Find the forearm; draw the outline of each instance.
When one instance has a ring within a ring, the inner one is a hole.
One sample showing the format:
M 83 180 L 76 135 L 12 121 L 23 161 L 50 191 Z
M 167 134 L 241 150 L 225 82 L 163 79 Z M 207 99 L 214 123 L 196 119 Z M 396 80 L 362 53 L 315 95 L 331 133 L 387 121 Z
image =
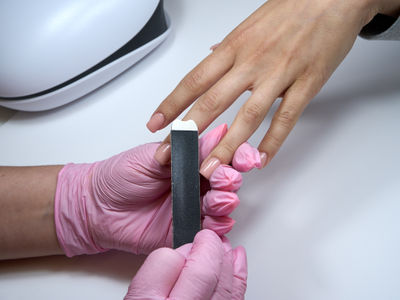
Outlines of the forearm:
M 63 166 L 41 166 L 37 167 L 0 167 L 0 259 L 8 259 L 49 255 L 64 254 L 58 244 L 55 228 L 54 219 L 54 199 L 57 181 L 57 175 Z
M 400 14 L 400 0 L 359 0 L 362 1 L 367 1 L 368 8 L 371 13 L 360 33 L 360 36 L 367 39 L 378 40 L 400 40 L 400 22 L 399 18 Z

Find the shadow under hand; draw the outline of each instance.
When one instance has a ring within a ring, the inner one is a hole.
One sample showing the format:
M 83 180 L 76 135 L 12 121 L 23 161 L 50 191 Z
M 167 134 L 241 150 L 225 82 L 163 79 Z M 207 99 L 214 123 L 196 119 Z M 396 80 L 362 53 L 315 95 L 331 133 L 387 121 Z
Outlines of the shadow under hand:
M 0 273 L 6 273 L 8 278 L 14 276 L 18 276 L 19 273 L 34 272 L 39 272 L 43 271 L 56 273 L 61 272 L 94 274 L 101 276 L 108 277 L 117 280 L 125 280 L 130 281 L 134 276 L 146 258 L 144 255 L 135 255 L 128 253 L 116 251 L 110 251 L 105 253 L 94 255 L 85 255 L 68 258 L 64 256 L 55 256 L 34 258 L 4 261 L 0 261 Z
M 0 107 L 0 126 L 6 122 L 15 115 L 16 111 L 3 107 Z

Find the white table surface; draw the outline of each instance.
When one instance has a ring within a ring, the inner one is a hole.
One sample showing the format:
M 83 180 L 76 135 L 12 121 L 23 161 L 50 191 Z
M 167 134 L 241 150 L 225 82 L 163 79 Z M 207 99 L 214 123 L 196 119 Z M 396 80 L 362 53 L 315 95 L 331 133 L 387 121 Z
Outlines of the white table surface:
M 247 299 L 337 299 L 400 299 L 400 42 L 357 40 L 354 48 L 320 93 L 309 106 L 284 146 L 268 168 L 245 175 L 243 188 L 238 192 L 242 202 L 233 216 L 238 221 L 229 236 L 234 245 L 242 244 L 247 248 L 249 268 Z M 4 109 L 0 112 L 0 142 L 0 165 L 30 165 L 96 161 L 143 143 L 162 139 L 168 131 L 152 134 L 146 130 L 145 125 L 151 113 L 187 72 L 209 53 L 208 47 L 217 42 L 261 4 L 263 0 L 206 0 L 200 1 L 166 0 L 166 8 L 171 18 L 173 30 L 166 42 L 128 71 L 96 91 L 75 102 L 55 110 L 38 113 L 13 113 Z M 53 257 L 0 262 L 0 299 L 122 299 L 129 283 L 144 258 L 117 252 L 111 252 L 106 254 L 71 258 Z M 231 123 L 239 107 L 249 97 L 246 92 L 229 110 L 215 122 L 213 127 L 223 122 Z M 260 141 L 270 121 L 270 115 L 250 141 L 255 145 Z

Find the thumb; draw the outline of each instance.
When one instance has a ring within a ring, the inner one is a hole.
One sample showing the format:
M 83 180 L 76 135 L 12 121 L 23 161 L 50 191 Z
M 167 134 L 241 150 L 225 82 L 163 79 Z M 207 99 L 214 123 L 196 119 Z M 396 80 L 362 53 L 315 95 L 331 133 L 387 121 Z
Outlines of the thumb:
M 218 237 L 216 233 L 210 230 L 204 229 L 195 236 L 192 246 L 184 267 L 175 285 L 170 293 L 170 298 L 183 300 L 190 299 L 210 299 L 213 294 L 221 273 L 224 252 L 224 248 L 220 238 Z
M 126 158 L 126 168 L 130 169 L 129 168 L 138 170 L 144 174 L 147 174 L 153 177 L 157 177 L 164 178 L 170 177 L 170 167 L 162 165 L 154 158 L 155 153 L 160 144 L 161 143 L 148 143 L 136 147 L 129 150 L 125 152 L 127 157 Z
M 185 264 L 185 257 L 180 253 L 169 248 L 159 248 L 151 253 L 147 258 L 133 279 L 128 289 L 128 293 L 123 300 L 149 299 L 166 299 L 176 282 Z
M 103 161 L 96 163 L 92 176 L 92 184 L 93 192 L 98 195 L 103 199 L 112 199 L 115 204 L 122 204 L 124 208 L 127 203 L 133 203 L 134 199 L 141 200 L 156 199 L 164 194 L 170 187 L 170 168 L 160 165 L 154 158 L 154 152 L 158 145 L 154 142 L 149 144 L 144 144 L 121 153 Z

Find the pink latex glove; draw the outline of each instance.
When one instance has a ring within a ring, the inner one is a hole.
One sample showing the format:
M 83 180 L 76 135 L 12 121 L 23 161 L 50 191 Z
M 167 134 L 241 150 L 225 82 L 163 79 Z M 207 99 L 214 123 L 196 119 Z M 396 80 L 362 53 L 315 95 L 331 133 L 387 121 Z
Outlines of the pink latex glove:
M 67 256 L 100 253 L 112 248 L 138 254 L 147 254 L 157 248 L 172 245 L 172 221 L 170 167 L 162 166 L 153 158 L 159 143 L 151 143 L 134 148 L 103 161 L 87 164 L 68 164 L 59 172 L 55 201 L 55 220 L 57 237 L 60 245 Z M 228 215 L 237 207 L 240 201 L 234 192 L 238 190 L 242 182 L 241 174 L 230 166 L 222 165 L 213 172 L 209 182 L 211 188 L 202 197 L 202 227 L 223 235 L 232 229 L 234 222 Z M 201 159 L 207 156 L 227 132 L 227 126 L 223 124 L 202 137 L 199 146 Z M 254 161 L 253 148 L 243 147 L 237 155 L 248 170 L 258 166 Z M 247 166 L 242 157 L 248 157 Z M 240 152 L 247 152 L 253 155 L 247 155 Z
M 125 300 L 152 299 L 209 300 L 244 299 L 247 277 L 247 267 L 246 254 L 244 248 L 240 246 L 232 250 L 228 240 L 224 237 L 222 241 L 215 233 L 209 230 L 202 230 L 196 235 L 193 244 L 187 244 L 175 250 L 167 248 L 160 248 L 150 254 L 130 284 Z

